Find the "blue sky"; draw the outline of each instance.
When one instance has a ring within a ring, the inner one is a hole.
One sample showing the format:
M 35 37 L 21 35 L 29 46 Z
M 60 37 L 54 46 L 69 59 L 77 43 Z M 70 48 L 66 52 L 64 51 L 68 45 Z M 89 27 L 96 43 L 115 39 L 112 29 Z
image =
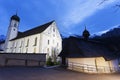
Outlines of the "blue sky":
M 105 32 L 111 29 L 120 25 L 120 9 L 117 8 L 119 7 L 115 7 L 115 4 L 119 4 L 120 2 L 120 0 L 108 0 L 103 3 L 103 4 L 100 5 L 98 4 L 102 2 L 102 0 L 0 0 L 0 35 L 6 35 L 7 30 L 8 28 L 10 17 L 16 13 L 16 9 L 18 11 L 18 15 L 20 18 L 19 32 L 20 31 L 24 31 L 35 27 L 39 25 L 43 24 L 52 20 L 55 20 L 57 24 L 58 28 L 60 32 L 63 36 L 76 35 L 81 35 L 83 30 L 84 30 L 85 24 L 87 28 L 90 31 L 91 35 L 96 34 L 100 34 Z

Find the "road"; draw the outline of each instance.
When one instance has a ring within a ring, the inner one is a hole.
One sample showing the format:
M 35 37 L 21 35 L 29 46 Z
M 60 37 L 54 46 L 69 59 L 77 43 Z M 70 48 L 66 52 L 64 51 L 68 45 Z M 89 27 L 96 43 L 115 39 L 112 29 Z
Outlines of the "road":
M 120 80 L 120 76 L 119 76 L 120 74 L 119 73 L 113 74 L 91 74 L 76 72 L 60 68 L 55 68 L 49 69 L 37 67 L 3 67 L 1 68 L 0 69 L 0 80 Z

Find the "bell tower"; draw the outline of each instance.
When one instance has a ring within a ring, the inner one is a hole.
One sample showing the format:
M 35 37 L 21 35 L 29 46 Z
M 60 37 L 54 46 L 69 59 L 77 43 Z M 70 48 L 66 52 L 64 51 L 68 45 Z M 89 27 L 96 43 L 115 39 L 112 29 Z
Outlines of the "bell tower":
M 18 14 L 13 15 L 10 19 L 10 22 L 7 33 L 6 37 L 5 46 L 5 51 L 8 45 L 9 40 L 11 40 L 17 37 L 18 32 L 18 28 L 20 20 L 20 19 L 17 15 Z
M 90 35 L 89 31 L 86 29 L 86 26 L 85 26 L 85 30 L 83 32 L 83 34 L 82 34 L 85 40 L 88 40 Z
M 7 36 L 8 40 L 10 40 L 16 38 L 18 33 L 18 27 L 20 20 L 20 18 L 16 15 L 18 14 L 14 15 L 13 15 L 10 20 L 10 23 L 8 29 Z

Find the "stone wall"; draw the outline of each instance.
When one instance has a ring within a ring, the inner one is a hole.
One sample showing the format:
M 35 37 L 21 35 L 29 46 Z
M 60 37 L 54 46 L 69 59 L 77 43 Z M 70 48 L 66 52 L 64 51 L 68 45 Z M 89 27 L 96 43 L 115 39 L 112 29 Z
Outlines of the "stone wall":
M 42 53 L 39 54 L 27 53 L 28 54 L 24 53 L 0 53 L 0 66 L 44 66 L 46 62 L 46 54 L 40 54 Z

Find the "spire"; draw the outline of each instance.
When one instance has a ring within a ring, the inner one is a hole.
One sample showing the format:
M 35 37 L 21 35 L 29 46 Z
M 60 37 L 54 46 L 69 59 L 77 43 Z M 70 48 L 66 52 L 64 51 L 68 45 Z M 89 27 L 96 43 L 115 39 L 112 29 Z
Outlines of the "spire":
M 86 29 L 86 24 L 85 26 L 85 31 Z
M 16 16 L 18 12 L 18 8 L 16 11 Z

